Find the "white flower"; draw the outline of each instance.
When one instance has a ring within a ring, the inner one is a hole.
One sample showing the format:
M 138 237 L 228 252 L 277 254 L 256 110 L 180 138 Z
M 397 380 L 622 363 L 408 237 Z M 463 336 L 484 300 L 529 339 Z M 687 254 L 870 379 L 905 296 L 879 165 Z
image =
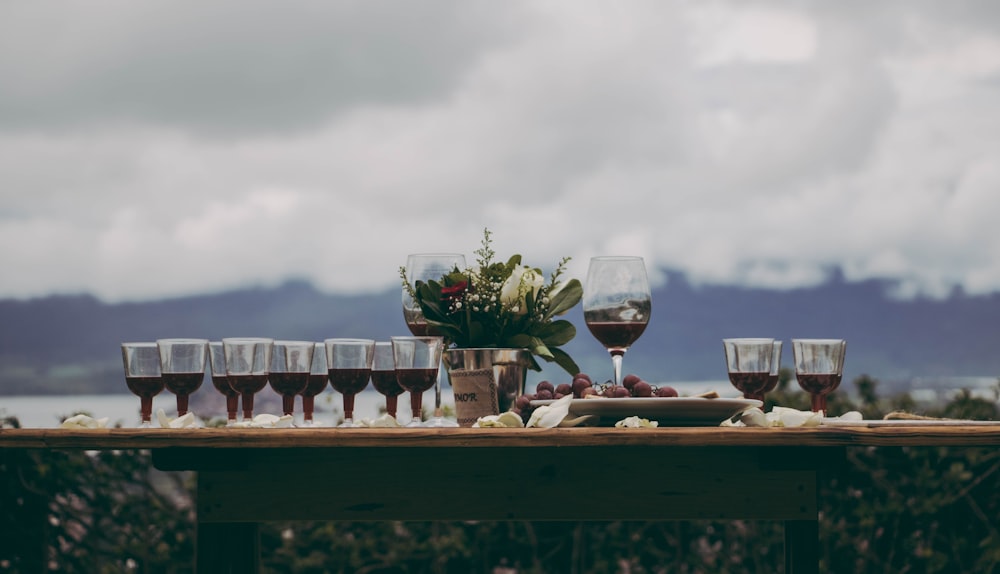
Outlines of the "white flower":
M 545 280 L 541 273 L 536 269 L 526 266 L 518 266 L 513 269 L 511 274 L 504 283 L 500 291 L 500 299 L 503 304 L 512 307 L 512 311 L 516 313 L 525 312 L 524 304 L 527 293 L 531 293 L 534 298 L 544 284 Z

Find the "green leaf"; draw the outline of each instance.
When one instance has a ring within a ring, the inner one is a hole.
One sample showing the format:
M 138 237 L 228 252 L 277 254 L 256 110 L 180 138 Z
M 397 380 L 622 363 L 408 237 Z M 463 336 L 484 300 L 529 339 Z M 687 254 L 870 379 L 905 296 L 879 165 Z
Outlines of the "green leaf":
M 550 307 L 546 317 L 547 318 L 558 315 L 567 311 L 573 307 L 581 300 L 583 293 L 583 289 L 581 283 L 575 278 L 568 281 L 565 286 L 550 298 Z
M 533 334 L 543 340 L 547 346 L 551 347 L 564 345 L 573 339 L 576 334 L 576 328 L 572 323 L 566 320 L 560 320 L 550 323 L 541 325 Z
M 580 368 L 566 352 L 558 348 L 549 348 L 553 356 L 553 361 L 563 368 L 568 373 L 574 376 L 580 372 Z

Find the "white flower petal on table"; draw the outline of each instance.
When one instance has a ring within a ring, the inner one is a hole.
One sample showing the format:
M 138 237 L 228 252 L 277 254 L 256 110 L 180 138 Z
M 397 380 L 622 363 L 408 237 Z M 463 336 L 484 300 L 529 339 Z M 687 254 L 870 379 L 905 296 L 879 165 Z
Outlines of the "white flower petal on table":
M 397 428 L 401 426 L 395 417 L 387 413 L 385 413 L 374 419 L 363 418 L 359 422 L 360 426 L 371 428 Z
M 535 427 L 542 428 L 555 428 L 568 415 L 571 402 L 574 397 L 570 394 L 547 405 L 541 406 L 535 409 L 526 425 L 527 428 Z
M 647 419 L 636 416 L 630 416 L 615 423 L 615 428 L 654 428 L 658 427 L 658 421 L 650 421 Z
M 98 419 L 82 414 L 78 414 L 64 420 L 60 425 L 60 428 L 69 429 L 87 429 L 106 428 L 109 419 L 105 417 Z

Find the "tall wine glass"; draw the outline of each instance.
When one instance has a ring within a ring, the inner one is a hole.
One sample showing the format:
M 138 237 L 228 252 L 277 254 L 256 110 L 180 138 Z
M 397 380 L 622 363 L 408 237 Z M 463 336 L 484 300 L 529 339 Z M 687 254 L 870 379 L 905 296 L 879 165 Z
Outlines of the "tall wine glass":
M 312 357 L 315 347 L 315 343 L 311 341 L 275 341 L 272 348 L 272 355 L 268 378 L 269 384 L 282 398 L 282 415 L 293 415 L 295 396 L 305 390 L 309 382 Z
M 356 426 L 353 419 L 355 396 L 367 387 L 371 374 L 375 341 L 368 339 L 358 339 L 334 338 L 325 340 L 326 351 L 329 379 L 332 387 L 343 395 L 344 415 L 346 420 L 339 426 L 344 427 Z
M 160 353 L 161 373 L 165 388 L 176 395 L 177 415 L 182 416 L 188 412 L 189 395 L 197 390 L 202 384 L 204 377 L 209 341 L 204 339 L 161 339 L 156 341 Z
M 643 259 L 639 257 L 625 256 L 605 256 L 591 258 L 583 294 L 583 306 L 585 322 L 592 335 L 609 351 L 612 359 L 614 376 L 613 383 L 616 387 L 621 384 L 622 361 L 625 353 L 644 331 L 649 321 L 651 310 L 651 294 Z
M 396 374 L 391 341 L 379 341 L 375 345 L 371 375 L 372 384 L 378 392 L 386 397 L 386 412 L 395 418 L 397 414 L 398 402 L 398 397 L 405 390 L 399 385 Z
M 140 398 L 140 426 L 145 428 L 150 426 L 151 420 L 153 398 L 163 390 L 164 384 L 161 374 L 160 356 L 157 344 L 153 342 L 127 342 L 121 344 L 126 383 L 129 390 Z
M 209 342 L 209 363 L 211 370 L 211 378 L 213 385 L 225 398 L 226 402 L 227 422 L 227 426 L 232 426 L 237 420 L 237 415 L 239 408 L 239 393 L 234 390 L 230 385 L 226 370 L 226 363 L 223 342 Z
M 812 411 L 826 413 L 826 396 L 838 387 L 842 379 L 844 359 L 846 352 L 846 341 L 842 339 L 793 339 L 792 343 L 797 382 L 799 386 L 810 394 Z
M 432 387 L 437 379 L 444 346 L 443 337 L 430 336 L 426 337 L 391 337 L 397 380 L 402 388 L 410 392 L 411 402 L 411 420 L 407 426 L 423 426 L 421 422 L 422 400 L 423 393 Z
M 315 397 L 326 389 L 329 379 L 325 346 L 324 342 L 314 343 L 314 349 L 308 382 L 304 390 L 300 393 L 302 397 L 303 421 L 303 426 L 315 426 L 314 413 Z
M 272 351 L 273 340 L 269 338 L 226 338 L 222 340 L 224 350 L 227 376 L 231 387 L 241 395 L 242 402 L 243 420 L 248 421 L 253 420 L 254 395 L 267 385 Z
M 723 340 L 729 380 L 733 386 L 740 390 L 745 398 L 763 401 L 765 390 L 768 386 L 770 381 L 774 344 L 774 340 L 769 338 L 732 338 Z
M 457 268 L 461 270 L 466 268 L 465 256 L 458 253 L 419 253 L 408 255 L 406 268 L 408 280 L 413 287 L 418 281 L 439 280 L 446 274 Z M 412 335 L 417 336 L 437 336 L 441 335 L 434 328 L 428 325 L 418 304 L 410 295 L 408 289 L 403 288 L 402 297 L 404 319 Z M 458 427 L 458 422 L 444 418 L 441 406 L 441 380 L 440 373 L 434 384 L 435 392 L 435 407 L 433 417 L 423 425 L 434 427 Z

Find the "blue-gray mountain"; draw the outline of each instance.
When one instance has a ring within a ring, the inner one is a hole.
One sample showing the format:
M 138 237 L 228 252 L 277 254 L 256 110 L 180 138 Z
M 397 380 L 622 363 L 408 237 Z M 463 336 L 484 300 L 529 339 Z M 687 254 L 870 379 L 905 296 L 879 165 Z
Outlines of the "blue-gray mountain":
M 896 300 L 886 295 L 892 284 L 873 281 L 849 284 L 837 277 L 822 286 L 784 291 L 717 286 L 692 286 L 680 274 L 670 274 L 667 285 L 654 291 L 652 320 L 647 330 L 625 358 L 625 369 L 654 382 L 726 379 L 721 342 L 722 337 L 765 336 L 787 340 L 793 337 L 841 337 L 849 340 L 845 379 L 868 374 L 885 381 L 907 380 L 912 377 L 1000 376 L 1000 294 L 968 296 L 958 292 L 945 299 Z M 202 337 L 216 340 L 226 336 L 265 336 L 313 340 L 342 336 L 383 339 L 405 332 L 397 290 L 355 296 L 327 295 L 302 282 L 290 282 L 275 288 L 254 288 L 218 294 L 139 303 L 107 304 L 87 295 L 0 301 L 0 394 L 63 394 L 123 391 L 119 343 L 128 340 L 153 340 L 160 337 Z M 602 381 L 610 376 L 610 360 L 586 329 L 579 307 L 567 316 L 578 328 L 578 337 L 565 347 L 587 373 Z M 554 366 L 531 380 L 548 378 L 558 383 L 570 378 Z M 792 365 L 789 352 L 783 365 Z

